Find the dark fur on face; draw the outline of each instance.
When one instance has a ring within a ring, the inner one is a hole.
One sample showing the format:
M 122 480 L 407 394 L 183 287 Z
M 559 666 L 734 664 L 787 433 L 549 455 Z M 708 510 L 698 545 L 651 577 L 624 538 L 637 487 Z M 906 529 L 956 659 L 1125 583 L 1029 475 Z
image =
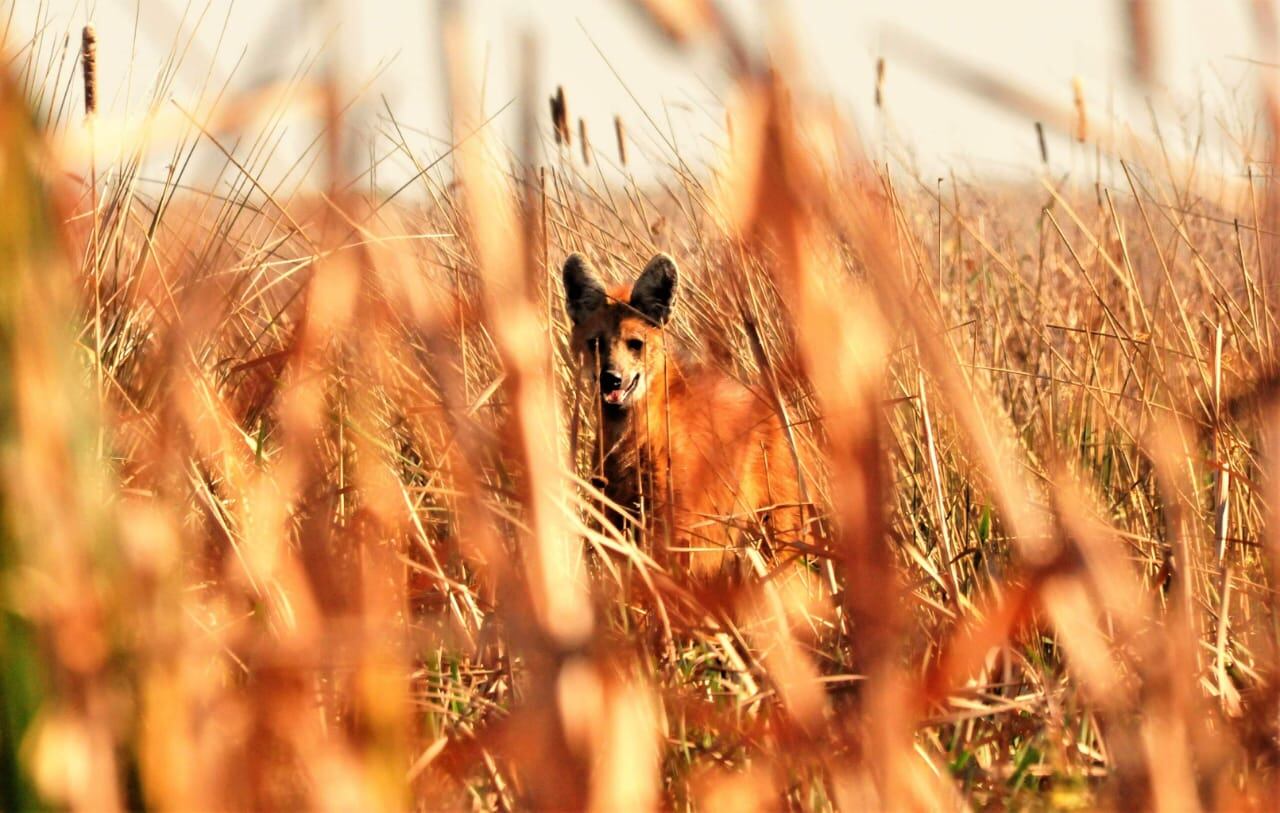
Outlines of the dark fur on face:
M 571 345 L 584 368 L 591 372 L 598 381 L 602 406 L 609 413 L 623 413 L 645 392 L 661 359 L 661 352 L 648 352 L 655 341 L 660 342 L 660 328 L 670 318 L 678 277 L 676 263 L 666 254 L 655 254 L 632 286 L 619 288 L 611 296 L 580 254 L 572 254 L 564 261 L 563 274 L 567 312 L 573 324 Z

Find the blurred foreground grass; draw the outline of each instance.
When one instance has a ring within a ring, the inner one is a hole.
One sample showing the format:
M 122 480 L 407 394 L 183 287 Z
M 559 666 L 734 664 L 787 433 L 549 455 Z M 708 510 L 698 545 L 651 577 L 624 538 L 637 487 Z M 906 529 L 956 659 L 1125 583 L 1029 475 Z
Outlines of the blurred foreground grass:
M 299 90 L 330 118 L 296 166 L 317 168 L 295 189 L 264 186 L 281 120 L 237 145 L 186 115 L 165 179 L 140 176 L 145 143 L 73 175 L 67 155 L 95 160 L 92 130 L 54 118 L 66 101 L 0 87 L 0 400 L 5 488 L 0 495 L 0 797 L 6 807 L 689 808 L 1187 807 L 1272 809 L 1277 799 L 1280 539 L 1275 524 L 1275 184 L 1118 161 L 1110 183 L 938 187 L 864 159 L 847 127 L 788 70 L 766 71 L 736 46 L 738 89 L 719 166 L 696 174 L 673 152 L 658 182 L 604 181 L 524 104 L 524 154 L 499 151 L 474 113 L 462 37 L 445 26 L 457 148 L 429 154 L 410 146 L 392 117 L 381 135 L 390 154 L 418 168 L 411 199 L 341 165 L 333 87 Z M 816 529 L 809 542 L 779 551 L 744 533 L 741 554 L 761 575 L 744 581 L 697 582 L 653 562 L 653 540 L 603 525 L 591 469 L 595 396 L 567 354 L 557 267 L 575 249 L 621 281 L 659 249 L 681 260 L 681 300 L 668 339 L 695 360 L 771 395 L 812 467 L 804 479 Z M 187 189 L 181 170 L 200 144 L 226 159 L 216 188 Z M 733 43 L 712 14 L 662 20 L 669 35 L 700 26 Z

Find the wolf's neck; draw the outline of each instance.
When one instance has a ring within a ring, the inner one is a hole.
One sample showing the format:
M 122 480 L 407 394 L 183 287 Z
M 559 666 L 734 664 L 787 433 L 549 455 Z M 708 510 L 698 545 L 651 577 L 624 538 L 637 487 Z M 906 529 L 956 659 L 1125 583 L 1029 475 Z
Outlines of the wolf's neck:
M 632 459 L 636 451 L 652 447 L 660 434 L 656 420 L 661 420 L 661 413 L 656 415 L 647 403 L 639 407 L 614 416 L 608 415 L 603 416 L 602 430 L 604 451 L 607 457 L 617 460 Z
M 638 510 L 648 493 L 650 503 L 654 493 L 664 493 L 664 488 L 656 481 L 664 473 L 658 462 L 666 458 L 666 423 L 662 413 L 655 415 L 647 403 L 620 415 L 605 416 L 601 426 L 599 451 L 604 457 L 598 458 L 599 472 L 604 478 L 606 494 L 616 503 L 630 510 Z

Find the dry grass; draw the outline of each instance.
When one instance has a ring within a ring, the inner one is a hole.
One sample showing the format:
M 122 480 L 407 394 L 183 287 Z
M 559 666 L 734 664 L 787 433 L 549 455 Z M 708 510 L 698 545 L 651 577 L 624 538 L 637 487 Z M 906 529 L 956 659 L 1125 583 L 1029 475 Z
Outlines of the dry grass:
M 264 185 L 279 118 L 232 144 L 218 134 L 262 101 L 223 100 L 218 128 L 194 114 L 155 130 L 174 160 L 159 185 L 138 175 L 147 143 L 103 151 L 73 110 L 76 91 L 33 43 L 11 42 L 0 97 L 0 448 L 5 469 L 0 521 L 0 799 L 5 807 L 651 808 L 1275 807 L 1280 753 L 1280 538 L 1269 510 L 1276 495 L 1276 184 L 1266 177 L 1241 182 L 1178 172 L 1138 145 L 1118 157 L 1116 184 L 940 187 L 863 160 L 847 126 L 807 96 L 795 70 L 761 71 L 705 3 L 656 3 L 658 27 L 679 42 L 700 31 L 723 38 L 741 82 L 721 170 L 696 174 L 674 152 L 660 181 L 607 183 L 570 148 L 564 95 L 554 131 L 539 88 L 522 100 L 526 140 L 514 157 L 496 148 L 475 111 L 456 24 L 445 21 L 457 145 L 439 163 L 412 150 L 391 118 L 380 144 L 422 168 L 411 189 L 385 190 L 337 160 L 340 101 L 331 85 L 297 91 L 328 114 L 326 133 L 294 166 L 315 193 Z M 603 527 L 591 478 L 592 398 L 567 356 L 557 263 L 579 250 L 617 279 L 628 278 L 658 249 L 679 257 L 685 277 L 670 340 L 774 398 L 806 459 L 814 543 L 766 558 L 751 539 L 742 552 L 764 575 L 741 583 L 699 583 L 655 565 L 649 541 Z M 216 188 L 187 189 L 182 172 L 195 145 L 214 143 L 227 159 Z M 1079 87 L 1076 108 L 1040 117 L 1084 139 L 1099 138 Z M 792 558 L 816 577 L 808 582 L 775 577 Z M 84 179 L 61 171 L 71 155 L 95 161 Z M 617 121 L 618 151 L 643 152 Z M 1016 106 L 997 82 L 972 83 Z

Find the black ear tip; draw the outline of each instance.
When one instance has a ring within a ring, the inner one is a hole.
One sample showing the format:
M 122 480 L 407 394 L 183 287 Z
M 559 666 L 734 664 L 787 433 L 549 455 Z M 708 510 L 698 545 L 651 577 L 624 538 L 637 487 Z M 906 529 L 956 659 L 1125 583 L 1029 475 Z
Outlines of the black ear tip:
M 666 253 L 658 253 L 651 258 L 633 287 L 630 302 L 631 306 L 658 324 L 664 324 L 669 317 L 674 299 L 678 275 L 675 261 Z
M 563 266 L 563 274 L 567 277 L 571 275 L 577 276 L 585 272 L 587 267 L 586 259 L 580 254 L 575 252 L 569 255 L 565 260 Z
M 605 303 L 606 296 L 603 286 L 591 270 L 587 260 L 579 253 L 572 253 L 566 258 L 563 268 L 563 281 L 566 300 L 566 308 L 572 320 L 576 325 Z
M 654 255 L 647 265 L 645 270 L 673 280 L 677 277 L 677 267 L 675 261 L 670 255 L 661 252 Z

